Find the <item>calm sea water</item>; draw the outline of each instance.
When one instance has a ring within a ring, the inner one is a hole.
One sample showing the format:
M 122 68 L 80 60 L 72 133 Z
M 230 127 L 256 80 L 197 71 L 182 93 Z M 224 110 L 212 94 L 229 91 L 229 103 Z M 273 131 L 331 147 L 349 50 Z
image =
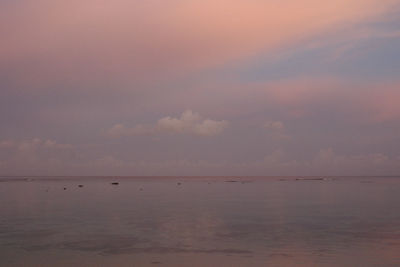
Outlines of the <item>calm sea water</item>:
M 211 266 L 400 266 L 400 177 L 330 177 L 323 180 L 296 179 L 296 177 L 218 177 L 176 178 L 80 177 L 28 178 L 4 177 L 0 179 L 0 266 Z

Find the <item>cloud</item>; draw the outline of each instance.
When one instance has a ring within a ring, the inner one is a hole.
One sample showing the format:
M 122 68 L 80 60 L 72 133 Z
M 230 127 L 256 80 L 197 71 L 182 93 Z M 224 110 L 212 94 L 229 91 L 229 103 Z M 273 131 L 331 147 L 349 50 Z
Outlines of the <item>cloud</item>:
M 375 122 L 400 121 L 400 82 L 396 84 L 382 85 L 376 90 L 369 93 L 366 105 L 366 109 L 371 114 L 370 121 Z
M 268 121 L 263 124 L 263 128 L 268 129 L 266 130 L 280 131 L 284 129 L 284 123 L 280 121 Z
M 222 84 L 209 89 L 197 90 L 196 98 L 206 102 L 207 96 L 212 93 L 226 96 L 225 103 L 230 103 L 220 108 L 221 102 L 214 103 L 214 108 L 224 109 L 225 113 L 235 116 L 245 113 L 254 113 L 264 109 L 268 105 L 269 110 L 279 113 L 280 118 L 295 118 L 294 119 L 323 116 L 336 116 L 345 121 L 351 120 L 357 124 L 361 122 L 394 122 L 400 119 L 400 82 L 397 78 L 393 81 L 348 80 L 338 76 L 297 76 L 264 82 L 245 82 L 237 84 Z M 263 122 L 263 128 L 270 130 L 281 128 L 280 121 L 272 121 Z M 243 102 L 241 109 L 233 109 L 232 106 L 238 105 Z
M 0 142 L 0 149 L 9 148 L 10 148 L 14 147 L 14 141 L 10 140 L 4 140 Z
M 0 175 L 237 175 L 259 175 L 263 176 L 274 175 L 340 175 L 397 175 L 400 171 L 400 157 L 386 155 L 385 153 L 376 153 L 354 154 L 345 155 L 336 153 L 332 148 L 321 149 L 307 159 L 293 157 L 292 153 L 281 149 L 272 150 L 263 157 L 252 160 L 244 160 L 235 162 L 222 159 L 190 159 L 184 158 L 170 159 L 130 159 L 104 153 L 94 153 L 88 157 L 76 157 L 76 153 L 80 154 L 78 147 L 36 138 L 35 139 L 4 141 L 0 143 L 8 145 L 0 148 Z
M 156 129 L 151 126 L 137 125 L 135 127 L 131 128 L 126 127 L 122 124 L 115 124 L 113 127 L 106 131 L 106 135 L 110 137 L 116 137 L 140 135 L 150 135 L 155 134 L 155 130 Z
M 224 120 L 219 121 L 210 119 L 204 119 L 197 113 L 192 112 L 191 109 L 183 112 L 179 118 L 176 118 L 168 116 L 160 119 L 153 125 L 137 125 L 131 128 L 127 127 L 122 124 L 116 124 L 110 129 L 106 131 L 106 134 L 111 137 L 131 136 L 140 135 L 173 134 L 189 134 L 201 136 L 213 136 L 221 134 L 228 126 L 228 121 Z
M 267 168 L 263 166 L 269 159 L 254 165 L 260 174 L 266 170 L 300 170 L 304 164 L 319 164 L 304 161 L 312 151 L 331 146 L 343 153 L 367 153 L 371 150 L 391 155 L 397 151 L 400 110 L 399 84 L 397 76 L 398 11 L 391 7 L 400 0 L 340 0 L 336 1 L 298 0 L 267 1 L 257 0 L 148 0 L 77 0 L 63 1 L 41 0 L 21 0 L 17 1 L 0 1 L 0 104 L 1 138 L 50 135 L 61 140 L 96 146 L 94 150 L 84 147 L 78 155 L 94 161 L 101 156 L 98 165 L 118 165 L 120 160 L 144 159 L 150 167 L 160 161 L 180 158 L 197 173 L 203 167 L 211 170 L 215 161 L 228 159 L 234 162 L 263 158 L 266 153 L 282 146 L 288 155 L 293 154 L 298 160 L 281 159 Z M 12 159 L 16 171 L 27 162 L 47 162 L 65 159 L 70 163 L 75 146 L 44 139 L 0 141 L 1 161 Z M 98 133 L 99 129 L 107 129 L 106 134 L 111 137 L 176 135 L 215 136 L 227 130 L 228 122 L 235 125 L 235 131 L 224 134 L 223 142 L 218 138 L 190 138 L 192 142 L 182 142 L 182 138 L 168 138 L 154 143 L 152 138 L 123 138 L 106 142 Z M 202 114 L 213 114 L 210 120 L 190 111 L 164 118 L 164 114 L 178 114 L 188 107 Z M 356 139 L 376 139 L 374 148 L 369 144 L 360 145 Z M 221 163 L 220 175 L 224 170 L 233 170 L 233 163 Z M 253 173 L 253 169 L 244 165 L 242 174 Z M 325 61 L 333 50 L 335 62 Z M 390 79 L 394 81 L 393 85 L 379 83 Z M 211 162 L 195 165 L 197 159 Z M 165 166 L 182 166 L 168 161 Z M 75 168 L 66 166 L 66 173 Z M 77 164 L 76 170 L 86 168 Z M 345 160 L 356 161 L 355 156 Z M 356 54 L 363 58 L 354 60 Z M 343 156 L 335 155 L 336 161 Z
M 95 170 L 112 175 L 209 175 L 233 175 L 237 176 L 246 175 L 256 175 L 260 176 L 285 175 L 293 176 L 306 175 L 342 176 L 351 175 L 394 175 L 398 175 L 400 168 L 400 157 L 390 157 L 382 153 L 378 153 L 343 155 L 334 153 L 332 148 L 322 149 L 309 159 L 293 159 L 290 154 L 281 149 L 274 150 L 261 159 L 250 161 L 233 162 L 224 160 L 216 160 L 218 161 L 206 160 L 173 159 L 163 160 L 141 160 L 135 161 L 119 159 L 111 156 L 107 156 L 85 162 L 81 162 L 76 165 L 82 172 L 91 173 Z
M 334 2 L 311 0 L 264 1 L 252 0 L 135 1 L 117 0 L 112 2 L 101 0 L 79 0 L 61 1 L 39 0 L 35 2 L 24 0 L 11 4 L 0 3 L 0 26 L 0 38 L 2 42 L 0 49 L 0 68 L 7 69 L 8 77 L 14 77 L 15 82 L 24 83 L 33 91 L 33 85 L 38 85 L 36 90 L 61 81 L 87 81 L 98 84 L 105 80 L 116 79 L 122 83 L 128 82 L 151 81 L 165 77 L 188 74 L 188 72 L 216 67 L 259 54 L 273 53 L 278 50 L 296 46 L 305 40 L 311 39 L 317 35 L 353 26 L 386 13 L 396 0 L 338 0 Z
M 335 153 L 331 147 L 326 149 L 321 149 L 310 163 L 310 167 L 316 172 L 323 173 L 323 172 L 332 173 L 338 175 L 364 175 L 367 173 L 371 175 L 382 174 L 380 175 L 388 174 L 398 174 L 399 170 L 400 170 L 397 165 L 399 162 L 399 158 L 392 158 L 382 153 L 373 153 L 354 155 L 342 155 Z
M 74 145 L 68 144 L 61 144 L 53 140 L 49 139 L 45 140 L 38 138 L 32 138 L 34 139 L 16 140 L 6 140 L 0 141 L 0 149 L 7 149 L 12 148 L 18 151 L 22 152 L 38 150 L 44 149 L 47 150 L 55 149 L 59 150 L 66 149 L 72 149 Z
M 267 121 L 262 124 L 262 127 L 265 131 L 267 136 L 271 139 L 283 141 L 287 141 L 292 139 L 290 135 L 287 134 L 285 130 L 285 126 L 283 122 L 281 121 Z
M 0 175 L 43 175 L 47 174 L 60 175 L 66 171 L 75 157 L 76 147 L 69 144 L 62 144 L 49 139 L 45 140 L 38 138 L 31 138 L 33 139 L 15 140 L 5 140 L 0 142 Z

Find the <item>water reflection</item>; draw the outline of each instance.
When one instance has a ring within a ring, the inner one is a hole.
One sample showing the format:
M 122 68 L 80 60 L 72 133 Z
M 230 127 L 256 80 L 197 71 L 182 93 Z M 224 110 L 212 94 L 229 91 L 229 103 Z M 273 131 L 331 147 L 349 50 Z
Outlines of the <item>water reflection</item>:
M 32 182 L 5 180 L 0 184 L 0 256 L 9 265 L 22 266 L 27 265 L 23 258 L 16 256 L 23 254 L 32 262 L 39 261 L 40 257 L 52 255 L 48 266 L 63 266 L 68 260 L 61 260 L 63 253 L 69 253 L 80 260 L 81 266 L 96 265 L 99 258 L 111 265 L 140 263 L 141 266 L 157 262 L 164 265 L 181 266 L 223 263 L 230 266 L 299 265 L 323 265 L 330 266 L 355 265 L 372 266 L 377 265 L 394 266 L 399 264 L 400 238 L 400 180 L 396 178 L 379 178 L 338 178 L 327 180 L 296 180 L 292 178 L 264 178 L 234 179 L 241 182 L 226 182 L 227 178 L 148 178 L 138 179 L 118 178 L 119 186 L 110 185 L 110 180 L 105 178 L 57 179 L 37 179 Z M 181 255 L 172 258 L 167 255 Z M 77 184 L 85 184 L 81 189 Z

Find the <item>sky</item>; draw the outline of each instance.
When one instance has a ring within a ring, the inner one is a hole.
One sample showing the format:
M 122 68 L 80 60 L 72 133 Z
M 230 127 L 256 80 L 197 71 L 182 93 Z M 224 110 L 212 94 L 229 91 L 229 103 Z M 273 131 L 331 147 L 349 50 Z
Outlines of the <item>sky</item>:
M 130 176 L 213 175 L 400 175 L 400 0 L 346 0 L 328 1 L 306 0 L 113 0 L 0 0 L 0 175 L 126 175 Z

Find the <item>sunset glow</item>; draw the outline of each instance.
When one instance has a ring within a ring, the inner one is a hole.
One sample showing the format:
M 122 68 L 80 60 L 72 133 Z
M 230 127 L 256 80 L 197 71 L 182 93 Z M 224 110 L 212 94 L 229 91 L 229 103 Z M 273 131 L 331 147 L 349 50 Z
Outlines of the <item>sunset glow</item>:
M 391 175 L 400 174 L 400 2 L 396 0 L 351 0 L 325 1 L 195 0 L 191 1 L 169 0 L 128 1 L 82 0 L 60 1 L 40 0 L 0 1 L 0 174 L 7 175 L 329 175 L 359 175 L 368 174 Z

